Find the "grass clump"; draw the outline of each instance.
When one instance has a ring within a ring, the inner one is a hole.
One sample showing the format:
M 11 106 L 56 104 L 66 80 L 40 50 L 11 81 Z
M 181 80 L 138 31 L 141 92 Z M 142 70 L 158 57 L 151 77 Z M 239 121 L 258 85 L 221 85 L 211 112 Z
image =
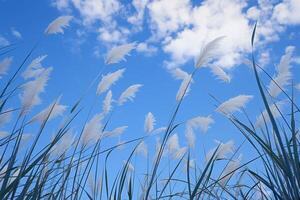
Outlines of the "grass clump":
M 150 111 L 146 116 L 144 128 L 147 135 L 107 146 L 107 139 L 122 135 L 128 126 L 121 126 L 112 130 L 108 130 L 115 109 L 133 99 L 142 85 L 134 84 L 125 89 L 118 100 L 114 100 L 111 88 L 123 75 L 125 68 L 102 76 L 95 93 L 95 98 L 105 94 L 102 112 L 94 114 L 95 103 L 88 107 L 88 114 L 75 135 L 72 127 L 85 108 L 83 99 L 103 73 L 98 74 L 85 93 L 70 107 L 60 104 L 60 96 L 37 115 L 31 117 L 30 110 L 41 102 L 39 94 L 43 92 L 53 68 L 44 68 L 41 63 L 45 56 L 38 57 L 24 70 L 25 66 L 38 46 L 33 47 L 15 71 L 3 85 L 0 95 L 0 117 L 5 120 L 10 114 L 14 114 L 13 120 L 9 122 L 10 132 L 1 134 L 0 145 L 0 199 L 146 199 L 283 199 L 300 199 L 299 130 L 297 124 L 298 106 L 293 94 L 289 95 L 284 89 L 285 84 L 279 83 L 263 69 L 262 70 L 272 82 L 273 92 L 276 85 L 286 97 L 290 110 L 288 114 L 282 114 L 279 102 L 274 102 L 274 95 L 270 95 L 258 72 L 260 66 L 256 64 L 254 52 L 252 52 L 252 65 L 261 99 L 266 110 L 261 115 L 259 123 L 253 123 L 246 113 L 244 106 L 252 99 L 252 95 L 239 95 L 219 104 L 216 111 L 228 118 L 245 137 L 245 141 L 236 148 L 233 141 L 220 142 L 207 153 L 202 163 L 192 157 L 191 149 L 195 147 L 193 129 L 198 129 L 205 133 L 214 121 L 210 115 L 206 117 L 200 116 L 186 121 L 188 147 L 181 147 L 176 131 L 184 124 L 177 121 L 181 106 L 199 70 L 214 58 L 214 51 L 224 37 L 219 37 L 206 45 L 202 50 L 191 74 L 180 70 L 174 71 L 175 76 L 180 77 L 182 82 L 176 96 L 176 105 L 165 127 L 154 129 L 156 119 Z M 119 63 L 137 44 L 132 43 L 113 48 L 107 55 L 106 64 Z M 66 15 L 55 20 L 46 28 L 45 35 L 63 33 L 63 28 L 67 27 L 72 17 Z M 49 131 L 49 121 L 60 115 L 64 118 L 55 129 L 51 126 L 50 130 L 56 130 L 51 140 L 45 144 L 42 139 Z M 147 161 L 144 173 L 139 174 L 132 164 L 137 154 L 143 154 Z M 258 155 L 244 162 L 240 153 L 242 147 L 247 141 Z M 124 146 L 130 148 L 127 158 L 122 163 L 112 159 L 114 153 Z M 146 140 L 158 136 L 155 153 L 148 150 Z M 21 105 L 11 109 L 7 109 L 9 103 L 15 101 L 16 94 L 20 94 Z M 0 48 L 0 56 L 6 55 L 13 50 L 14 45 Z M 243 110 L 248 120 L 246 122 L 236 117 L 233 113 Z M 30 136 L 25 132 L 34 124 L 39 124 L 36 133 Z M 259 163 L 262 167 L 259 171 L 251 167 L 253 163 Z M 254 44 L 256 25 L 252 37 L 252 47 Z M 117 171 L 110 168 L 118 162 Z M 19 85 L 21 75 L 24 80 Z

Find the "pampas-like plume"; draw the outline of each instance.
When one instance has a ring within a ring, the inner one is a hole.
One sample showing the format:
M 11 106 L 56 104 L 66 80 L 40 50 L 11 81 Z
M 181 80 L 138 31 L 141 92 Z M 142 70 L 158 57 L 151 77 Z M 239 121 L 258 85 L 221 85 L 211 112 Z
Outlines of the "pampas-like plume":
M 193 130 L 193 129 L 190 128 L 186 130 L 185 133 L 185 137 L 187 141 L 188 145 L 190 148 L 194 148 L 195 146 L 196 140 L 196 136 Z
M 8 110 L 2 111 L 2 113 L 0 113 L 0 126 L 2 126 L 9 122 L 11 118 L 12 112 L 12 110 L 11 112 L 8 108 Z
M 101 175 L 100 177 L 97 177 L 96 182 L 95 184 L 95 175 L 92 173 L 90 173 L 88 177 L 88 185 L 91 191 L 92 196 L 97 198 L 102 187 L 102 179 Z
M 222 159 L 226 158 L 226 155 L 234 152 L 234 142 L 235 141 L 231 140 L 225 143 L 219 142 L 221 141 L 216 141 L 217 145 L 217 147 L 215 147 L 208 151 L 208 153 L 206 155 L 206 161 L 209 161 L 213 155 L 215 153 L 215 158 L 213 159 L 219 160 L 217 159 Z M 218 151 L 216 153 L 215 152 L 216 150 L 218 147 Z
M 26 69 L 22 74 L 22 76 L 25 80 L 39 76 L 43 71 L 44 69 L 41 63 L 47 56 L 48 55 L 44 55 L 40 56 L 36 58 L 30 63 Z
M 280 113 L 286 102 L 286 100 L 282 100 L 282 101 L 277 102 L 269 106 L 270 109 L 275 119 L 282 115 Z M 265 109 L 257 118 L 255 125 L 255 127 L 260 128 L 266 123 L 270 121 L 270 119 L 267 110 Z
M 33 134 L 28 133 L 24 133 L 22 136 L 21 140 L 21 144 L 20 147 L 22 148 L 28 144 L 26 143 L 28 143 L 32 140 L 33 136 Z
M 209 42 L 204 46 L 200 52 L 199 56 L 197 58 L 195 63 L 195 67 L 198 68 L 203 67 L 203 65 L 207 64 L 212 59 L 213 59 L 216 54 L 216 49 L 218 48 L 221 41 L 224 37 L 219 37 Z
M 82 141 L 81 141 L 83 145 L 85 145 L 92 141 L 96 141 L 101 138 L 103 124 L 102 126 L 102 120 L 104 116 L 103 114 L 95 114 L 92 119 L 88 122 L 86 124 L 84 128 L 82 137 Z
M 0 131 L 0 139 L 5 137 L 9 135 L 7 131 Z
M 120 127 L 113 129 L 115 130 L 109 131 L 104 131 L 103 133 L 103 137 L 116 137 L 121 135 L 128 127 L 129 126 L 122 126 Z
M 295 88 L 299 91 L 300 91 L 300 83 L 296 85 Z
M 29 111 L 32 107 L 41 103 L 41 100 L 39 96 L 41 92 L 43 92 L 46 85 L 49 79 L 50 74 L 52 70 L 51 66 L 50 68 L 44 69 L 42 73 L 37 77 L 33 80 L 29 81 L 21 86 L 22 90 L 22 92 L 20 95 L 21 102 L 22 106 L 22 111 L 21 113 L 23 114 Z
M 148 149 L 147 145 L 143 140 L 138 146 L 135 152 L 137 153 L 135 154 L 140 154 L 144 156 L 145 157 L 147 157 L 148 153 Z
M 215 122 L 214 121 L 213 118 L 209 115 L 210 116 L 204 117 L 199 116 L 191 119 L 187 121 L 186 126 L 187 129 L 196 130 L 194 129 L 199 129 L 203 132 L 205 133 L 209 129 L 211 124 Z
M 167 127 L 162 127 L 158 128 L 152 131 L 152 134 L 157 134 L 163 132 L 167 130 Z
M 101 80 L 98 85 L 96 94 L 99 95 L 104 92 L 106 91 L 121 78 L 125 70 L 124 68 L 122 69 L 120 69 L 112 73 L 108 73 L 107 75 L 103 76 Z
M 10 176 L 8 180 L 8 184 L 9 184 L 13 183 L 18 176 L 19 176 L 21 169 L 19 167 L 14 170 L 11 171 L 15 171 L 11 174 L 11 178 Z
M 276 69 L 277 74 L 275 75 L 268 86 L 268 90 L 270 94 L 273 97 L 277 97 L 282 91 L 280 90 L 285 88 L 284 87 L 288 85 L 290 80 L 292 76 L 292 74 L 290 71 L 290 64 L 292 59 L 292 55 L 295 48 L 296 47 L 290 46 L 288 46 L 285 51 L 285 55 L 282 56 L 279 64 Z M 275 81 L 276 83 L 273 82 Z
M 179 138 L 177 134 L 176 133 L 171 136 L 169 138 L 167 142 L 167 147 L 169 152 L 171 153 L 177 151 L 180 147 L 179 142 Z
M 179 148 L 173 155 L 172 153 L 172 158 L 175 159 L 181 159 L 187 151 L 189 149 L 186 147 L 183 147 Z
M 185 78 L 189 76 L 189 74 L 181 69 L 180 68 L 176 68 L 174 69 L 173 69 L 169 71 L 174 79 L 180 80 L 184 80 Z
M 193 148 L 195 146 L 196 136 L 194 132 L 195 129 L 199 129 L 203 132 L 205 133 L 210 127 L 211 124 L 215 122 L 214 121 L 211 117 L 212 116 L 203 117 L 199 116 L 194 118 L 193 118 L 187 121 L 186 126 L 185 135 L 187 142 L 189 146 L 189 147 Z
M 216 110 L 218 112 L 227 115 L 229 115 L 237 111 L 240 111 L 241 108 L 245 107 L 245 105 L 254 97 L 250 95 L 238 95 L 238 96 L 231 98 L 220 105 Z
M 4 75 L 5 75 L 9 69 L 10 66 L 13 60 L 13 58 L 11 57 L 6 57 L 8 58 L 4 58 L 0 63 L 0 80 L 3 74 Z
M 57 18 L 50 23 L 46 29 L 44 33 L 47 35 L 61 33 L 63 34 L 64 32 L 64 28 L 68 27 L 70 22 L 73 17 L 74 16 L 61 16 Z
M 130 172 L 134 172 L 134 167 L 132 163 L 128 162 L 128 164 L 127 161 L 124 160 L 123 163 L 125 167 L 126 164 L 127 163 L 128 170 Z
M 174 135 L 170 136 L 168 140 L 166 146 L 167 144 L 167 149 L 169 154 L 171 155 L 173 159 L 178 159 L 182 157 L 186 151 L 188 149 L 185 147 L 180 147 L 178 135 L 176 134 L 172 134 Z
M 154 130 L 155 120 L 156 122 L 154 115 L 150 112 L 146 115 L 144 125 L 144 129 L 146 133 L 150 133 Z
M 188 160 L 186 158 L 185 161 L 183 168 L 183 172 L 186 173 L 187 173 L 187 168 L 189 163 L 189 168 L 192 169 L 196 169 L 196 163 L 195 159 L 190 159 L 188 164 Z
M 232 176 L 233 176 L 236 171 L 240 166 L 241 160 L 242 160 L 242 156 L 240 155 L 237 159 L 233 160 L 230 160 L 229 162 L 223 171 L 220 177 L 221 181 L 220 179 L 220 184 L 224 187 Z
M 179 101 L 185 96 L 187 95 L 190 90 L 191 77 L 192 79 L 191 75 L 189 75 L 185 77 L 182 82 L 176 96 L 176 100 Z
M 139 88 L 143 86 L 140 84 L 136 84 L 134 85 L 133 85 L 129 87 L 123 92 L 119 98 L 118 103 L 120 105 L 124 104 L 125 102 L 129 100 L 133 101 L 133 97 L 134 99 L 137 91 L 138 93 Z
M 69 131 L 63 135 L 60 139 L 59 142 L 54 145 L 53 149 L 52 154 L 57 156 L 59 157 L 65 153 L 71 148 L 75 141 L 75 135 L 74 135 Z
M 67 108 L 67 106 L 59 104 L 59 100 L 57 101 L 52 103 L 47 107 L 39 113 L 32 118 L 31 122 L 33 122 L 37 121 L 41 123 L 45 121 L 47 118 L 48 116 L 48 121 L 58 116 L 64 115 L 63 114 Z
M 111 89 L 108 93 L 107 91 L 107 94 L 104 100 L 103 101 L 103 107 L 102 105 L 103 109 L 103 113 L 105 114 L 109 113 L 112 107 L 112 93 Z
M 125 60 L 125 56 L 128 55 L 129 55 L 130 51 L 131 51 L 136 48 L 136 43 L 134 42 L 135 43 L 130 43 L 114 47 L 107 53 L 105 60 L 105 64 L 114 64 L 120 62 L 121 60 Z
M 258 200 L 271 199 L 272 195 L 272 191 L 260 181 L 259 182 L 255 191 L 255 198 Z
M 217 66 L 212 66 L 210 67 L 212 72 L 215 76 L 218 76 L 216 77 L 224 82 L 229 83 L 230 83 L 231 79 L 231 77 L 221 68 Z

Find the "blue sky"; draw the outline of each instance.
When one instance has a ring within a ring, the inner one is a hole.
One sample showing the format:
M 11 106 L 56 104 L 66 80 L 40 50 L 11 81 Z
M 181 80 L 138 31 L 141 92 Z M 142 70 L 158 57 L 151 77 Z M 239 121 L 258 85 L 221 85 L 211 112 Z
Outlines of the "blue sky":
M 34 1 L 0 0 L 0 46 L 15 44 L 17 49 L 9 53 L 13 58 L 13 63 L 8 73 L 10 75 L 35 43 L 40 41 L 30 60 L 47 53 L 48 57 L 42 62 L 45 67 L 52 66 L 54 69 L 45 91 L 41 94 L 42 103 L 34 108 L 29 115 L 34 115 L 62 93 L 62 104 L 71 106 L 85 90 L 98 73 L 103 69 L 103 74 L 125 67 L 126 71 L 123 77 L 112 87 L 113 97 L 117 98 L 128 86 L 139 83 L 143 85 L 133 102 L 129 102 L 114 111 L 109 129 L 125 125 L 129 126 L 120 140 L 131 139 L 145 135 L 143 130 L 145 115 L 149 112 L 153 113 L 157 121 L 156 128 L 166 125 L 176 103 L 175 97 L 181 82 L 170 75 L 170 71 L 177 67 L 191 73 L 194 67 L 194 60 L 205 43 L 219 36 L 225 36 L 223 43 L 219 46 L 217 59 L 198 71 L 189 94 L 185 99 L 180 111 L 177 121 L 182 122 L 194 117 L 211 115 L 215 122 L 204 135 L 197 130 L 197 144 L 193 152 L 201 158 L 203 151 L 215 146 L 215 139 L 225 142 L 232 139 L 238 146 L 245 139 L 222 114 L 214 112 L 216 103 L 208 94 L 212 94 L 222 102 L 241 93 L 255 96 L 247 105 L 246 109 L 253 121 L 263 108 L 259 98 L 252 70 L 245 63 L 249 57 L 251 32 L 256 21 L 258 21 L 256 44 L 256 53 L 258 62 L 271 74 L 275 74 L 275 67 L 279 62 L 287 46 L 295 46 L 291 63 L 294 83 L 300 83 L 299 73 L 300 55 L 299 47 L 300 31 L 300 0 L 274 1 L 270 0 L 252 1 L 232 0 L 200 1 L 178 0 L 137 0 L 129 1 L 107 0 L 103 1 L 95 0 L 86 1 L 78 0 Z M 114 46 L 135 41 L 138 47 L 122 62 L 108 66 L 104 65 L 104 57 L 107 51 Z M 61 15 L 70 15 L 74 16 L 64 34 L 44 36 L 43 32 L 50 22 Z M 89 96 L 84 99 L 86 107 L 74 125 L 75 132 L 79 130 L 86 117 L 90 105 L 95 99 L 95 85 Z M 209 69 L 213 66 L 218 66 L 232 77 L 230 84 L 218 79 Z M 184 136 L 185 125 L 177 130 L 182 147 L 187 145 Z M 104 96 L 96 97 L 95 114 L 101 111 L 101 103 Z M 154 151 L 155 139 L 149 141 L 149 150 Z M 49 132 L 60 120 L 59 118 L 50 123 Z M 11 105 L 11 107 L 18 105 L 18 97 Z M 281 93 L 276 100 L 281 100 L 285 98 Z M 267 85 L 269 80 L 261 73 Z M 117 143 L 118 139 L 114 138 L 110 143 Z M 286 91 L 292 91 L 289 84 Z M 252 154 L 246 151 L 242 154 Z M 20 78 L 19 83 L 25 81 Z M 124 159 L 128 156 L 124 153 Z M 4 76 L 1 81 L 6 80 Z M 242 117 L 241 113 L 236 114 Z

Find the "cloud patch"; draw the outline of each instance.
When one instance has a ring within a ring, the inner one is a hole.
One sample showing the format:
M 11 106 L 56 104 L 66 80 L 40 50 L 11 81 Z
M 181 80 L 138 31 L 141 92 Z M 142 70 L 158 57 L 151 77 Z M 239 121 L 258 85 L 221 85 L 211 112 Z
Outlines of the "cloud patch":
M 256 46 L 261 52 L 266 52 L 261 58 L 261 64 L 268 64 L 268 54 L 264 48 L 265 44 L 278 40 L 281 32 L 289 25 L 296 25 L 300 23 L 300 5 L 297 0 L 285 0 L 279 3 L 272 0 L 260 0 L 254 3 L 244 0 L 204 0 L 199 5 L 190 0 L 172 0 L 171 4 L 169 0 L 135 0 L 125 3 L 121 1 L 113 0 L 100 1 L 96 0 L 54 0 L 54 4 L 58 9 L 75 10 L 79 12 L 84 26 L 91 27 L 95 27 L 91 30 L 96 30 L 98 40 L 109 46 L 116 44 L 126 43 L 132 40 L 138 40 L 134 37 L 142 32 L 143 38 L 148 43 L 141 43 L 136 50 L 148 54 L 154 54 L 159 47 L 169 56 L 165 62 L 167 66 L 171 67 L 183 65 L 192 60 L 198 55 L 203 45 L 208 41 L 221 36 L 225 36 L 224 42 L 219 50 L 221 52 L 219 58 L 214 64 L 224 69 L 229 69 L 240 64 L 245 60 L 245 56 L 250 52 L 250 40 L 251 34 L 255 21 L 259 22 L 259 27 L 257 31 Z

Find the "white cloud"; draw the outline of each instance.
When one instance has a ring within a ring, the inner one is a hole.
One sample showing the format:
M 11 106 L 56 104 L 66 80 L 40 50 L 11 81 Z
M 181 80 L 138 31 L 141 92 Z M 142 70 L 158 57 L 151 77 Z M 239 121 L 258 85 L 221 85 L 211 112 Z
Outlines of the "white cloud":
M 132 3 L 132 4 L 136 11 L 137 12 L 133 14 L 133 15 L 128 18 L 128 22 L 129 22 L 135 25 L 141 26 L 143 22 L 144 18 L 145 9 L 149 1 L 150 0 L 133 0 Z
M 293 58 L 292 57 L 292 62 L 297 63 L 295 64 L 300 64 L 300 56 L 298 56 Z
M 274 17 L 280 4 L 276 5 L 274 0 L 259 0 L 256 5 L 250 6 L 246 0 L 209 0 L 203 1 L 199 6 L 193 6 L 192 1 L 185 0 L 183 1 L 175 1 L 174 6 L 166 6 L 165 1 L 157 1 L 152 2 L 148 7 L 152 24 L 152 31 L 164 38 L 163 41 L 163 50 L 170 55 L 170 60 L 165 63 L 170 67 L 186 64 L 184 63 L 195 58 L 203 45 L 214 38 L 221 36 L 225 36 L 224 42 L 220 48 L 221 54 L 215 64 L 223 68 L 230 68 L 243 62 L 245 54 L 250 53 L 250 39 L 253 27 L 255 21 L 258 20 L 259 24 L 257 31 L 256 44 L 257 48 L 263 50 L 266 43 L 275 41 L 279 39 L 279 33 L 283 31 L 284 27 L 278 17 Z M 299 5 L 294 5 L 296 1 L 284 1 L 285 9 L 289 10 L 293 13 L 290 17 L 295 21 L 299 17 L 295 15 L 300 12 Z M 261 64 L 268 64 L 268 54 L 264 53 L 261 57 Z
M 70 0 L 75 8 L 79 11 L 83 18 L 84 23 L 90 24 L 95 22 L 95 21 L 99 20 L 105 23 L 109 23 L 113 20 L 113 16 L 119 12 L 122 6 L 119 1 L 115 0 L 107 0 L 103 1 L 95 0 Z
M 147 44 L 149 43 L 141 42 L 143 43 L 139 43 L 136 48 L 137 51 L 143 53 L 144 53 L 149 56 L 152 55 L 157 52 L 157 47 L 156 47 L 152 45 Z
M 284 0 L 284 1 L 275 6 L 273 16 L 280 24 L 284 24 L 284 25 L 288 24 L 297 25 L 295 24 L 300 24 L 300 4 L 299 0 Z
M 95 0 L 55 0 L 52 5 L 56 6 L 59 10 L 73 10 L 70 8 L 74 8 L 80 13 L 81 17 L 82 25 L 90 30 L 97 30 L 98 35 L 97 39 L 106 43 L 123 43 L 126 41 L 129 31 L 125 28 L 118 25 L 115 17 L 120 15 L 122 11 L 123 5 L 117 0 L 107 0 L 103 1 Z
M 69 0 L 54 0 L 53 3 L 53 4 L 56 8 L 60 10 L 65 9 L 69 6 Z
M 4 60 L 0 60 L 0 79 L 3 77 L 1 76 L 7 74 L 7 72 L 9 69 L 12 63 L 13 59 L 12 57 L 8 57 L 6 58 L 2 59 Z
M 152 1 L 148 6 L 151 24 L 153 30 L 155 30 L 157 36 L 159 37 L 163 37 L 164 35 L 178 30 L 179 28 L 188 24 L 190 19 L 191 3 L 189 0 L 172 0 L 171 4 L 169 0 L 155 0 L 157 1 Z
M 100 27 L 98 30 L 99 34 L 98 36 L 98 40 L 103 41 L 109 43 L 115 43 L 126 42 L 127 37 L 125 36 L 128 35 L 128 31 L 126 29 L 122 30 L 119 30 L 111 28 L 104 27 Z
M 270 62 L 270 53 L 269 51 L 265 51 L 261 53 L 259 57 L 258 64 L 259 62 L 260 67 L 264 67 L 266 65 Z
M 189 14 L 190 18 L 187 22 L 191 23 L 191 27 L 187 27 L 180 31 L 169 41 L 167 41 L 164 47 L 164 51 L 170 54 L 172 61 L 181 64 L 187 63 L 187 61 L 196 57 L 204 44 L 211 40 L 220 36 L 225 36 L 225 38 L 220 49 L 221 53 L 221 56 L 217 64 L 223 67 L 230 67 L 240 62 L 243 52 L 250 50 L 250 44 L 249 39 L 251 34 L 252 26 L 249 25 L 249 21 L 243 11 L 246 5 L 243 1 L 229 0 L 215 0 L 217 1 L 207 0 L 199 6 L 192 9 Z
M 255 20 L 259 20 L 258 19 L 260 15 L 260 10 L 255 6 L 252 7 L 247 10 L 247 18 Z
M 221 53 L 218 60 L 214 64 L 223 68 L 230 68 L 242 63 L 246 54 L 250 52 L 250 40 L 254 22 L 258 20 L 258 27 L 256 37 L 256 47 L 263 53 L 265 45 L 279 39 L 279 35 L 288 25 L 300 23 L 300 7 L 299 0 L 286 0 L 279 2 L 272 0 L 258 0 L 255 4 L 251 4 L 246 0 L 204 0 L 200 4 L 196 4 L 191 0 L 172 0 L 172 4 L 169 0 L 134 0 L 130 3 L 125 4 L 117 0 L 107 0 L 103 1 L 95 0 L 55 0 L 54 4 L 59 9 L 73 9 L 78 10 L 82 18 L 83 24 L 88 27 L 94 26 L 98 34 L 98 40 L 104 42 L 104 45 L 126 43 L 130 37 L 143 30 L 147 36 L 146 43 L 141 43 L 138 47 L 138 51 L 150 54 L 156 51 L 156 47 L 151 48 L 150 44 L 160 44 L 163 51 L 169 55 L 169 59 L 164 62 L 169 66 L 180 66 L 195 58 L 198 54 L 204 44 L 213 39 L 220 36 L 226 36 L 220 50 Z M 261 63 L 266 64 L 268 60 L 268 55 L 266 52 L 261 58 Z M 143 26 L 145 21 L 148 26 Z

